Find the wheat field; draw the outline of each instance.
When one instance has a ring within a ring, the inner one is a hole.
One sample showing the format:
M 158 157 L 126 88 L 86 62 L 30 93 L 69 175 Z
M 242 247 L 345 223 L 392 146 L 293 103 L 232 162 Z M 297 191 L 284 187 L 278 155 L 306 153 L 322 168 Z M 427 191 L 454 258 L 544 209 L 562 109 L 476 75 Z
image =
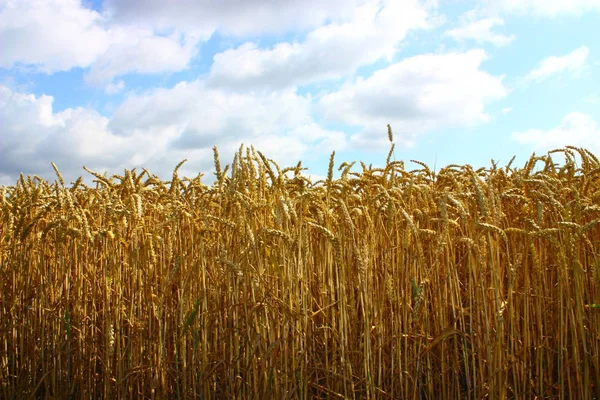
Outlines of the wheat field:
M 435 172 L 422 162 L 393 161 L 393 144 L 383 168 L 337 162 L 332 154 L 327 178 L 315 183 L 302 174 L 302 164 L 284 169 L 252 147 L 241 147 L 230 165 L 222 167 L 215 147 L 215 182 L 208 187 L 201 178 L 180 178 L 176 167 L 171 181 L 164 182 L 144 169 L 110 177 L 85 169 L 95 177 L 95 188 L 84 185 L 81 178 L 67 187 L 56 165 L 57 180 L 52 183 L 23 174 L 15 185 L 1 188 L 0 203 L 0 399 L 213 399 L 550 399 L 600 399 L 600 164 L 589 150 L 569 147 L 532 157 L 521 167 L 493 165 L 475 170 L 468 165 L 450 165 Z

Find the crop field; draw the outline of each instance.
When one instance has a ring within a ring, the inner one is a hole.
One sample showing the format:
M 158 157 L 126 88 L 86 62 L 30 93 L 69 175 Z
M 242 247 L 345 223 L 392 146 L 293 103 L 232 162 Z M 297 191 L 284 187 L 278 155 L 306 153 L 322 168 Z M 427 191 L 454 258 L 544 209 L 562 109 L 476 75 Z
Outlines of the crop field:
M 167 183 L 144 169 L 110 177 L 86 169 L 95 179 L 94 188 L 84 185 L 81 178 L 67 187 L 57 167 L 55 183 L 24 175 L 12 186 L 0 188 L 0 399 L 336 399 L 497 399 L 600 398 L 600 161 L 586 149 L 568 147 L 530 158 L 522 167 L 492 164 L 486 169 L 451 164 L 435 172 L 422 162 L 393 161 L 393 144 L 383 168 L 337 162 L 333 153 L 327 178 L 315 183 L 303 175 L 302 165 L 283 168 L 252 147 L 241 147 L 230 165 L 222 167 L 215 147 L 215 182 L 208 187 L 201 178 L 181 178 L 176 171 Z

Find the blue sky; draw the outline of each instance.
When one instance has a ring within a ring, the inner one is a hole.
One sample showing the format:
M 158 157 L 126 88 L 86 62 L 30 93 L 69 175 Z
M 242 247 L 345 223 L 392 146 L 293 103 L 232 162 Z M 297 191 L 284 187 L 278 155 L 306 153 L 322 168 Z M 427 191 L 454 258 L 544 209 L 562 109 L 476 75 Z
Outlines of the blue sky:
M 389 146 L 385 124 L 391 124 L 396 145 L 395 160 L 420 160 L 438 169 L 451 163 L 490 167 L 492 158 L 504 166 L 514 155 L 521 166 L 530 155 L 569 145 L 584 147 L 600 155 L 600 43 L 600 0 L 289 0 L 280 3 L 267 0 L 184 0 L 169 2 L 156 0 L 0 0 L 0 185 L 13 185 L 21 172 L 54 181 L 53 161 L 68 182 L 82 176 L 92 181 L 83 168 L 120 175 L 124 168 L 144 167 L 168 181 L 175 165 L 185 158 L 189 161 L 179 170 L 182 175 L 206 174 L 205 182 L 212 181 L 212 146 L 218 145 L 222 164 L 230 163 L 240 144 L 251 145 L 283 166 L 295 165 L 300 159 L 314 177 L 325 176 L 330 153 L 335 149 L 337 162 L 359 160 L 376 165 L 384 164 Z

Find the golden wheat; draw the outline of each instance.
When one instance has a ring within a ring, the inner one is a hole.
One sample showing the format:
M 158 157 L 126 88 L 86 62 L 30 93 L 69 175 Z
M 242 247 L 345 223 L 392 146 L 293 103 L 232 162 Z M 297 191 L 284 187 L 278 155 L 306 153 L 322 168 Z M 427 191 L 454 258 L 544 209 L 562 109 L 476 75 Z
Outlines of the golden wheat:
M 508 166 L 474 170 L 471 166 L 450 165 L 435 173 L 420 161 L 421 170 L 407 171 L 402 161 L 392 161 L 394 135 L 388 124 L 389 151 L 385 168 L 362 165 L 362 172 L 352 172 L 354 163 L 340 163 L 341 178 L 334 180 L 335 153 L 331 153 L 326 180 L 316 183 L 302 175 L 301 163 L 284 169 L 252 147 L 238 149 L 232 164 L 221 168 L 217 147 L 213 148 L 216 180 L 212 186 L 202 185 L 201 176 L 191 179 L 178 177 L 179 162 L 169 183 L 145 170 L 107 177 L 87 169 L 97 182 L 95 189 L 83 185 L 81 178 L 67 188 L 56 164 L 57 183 L 21 175 L 14 186 L 0 188 L 0 398 L 152 398 L 345 398 L 352 399 L 469 398 L 600 398 L 600 188 L 598 159 L 586 149 L 568 147 L 530 158 L 522 168 Z M 560 167 L 551 157 L 562 153 L 566 163 Z

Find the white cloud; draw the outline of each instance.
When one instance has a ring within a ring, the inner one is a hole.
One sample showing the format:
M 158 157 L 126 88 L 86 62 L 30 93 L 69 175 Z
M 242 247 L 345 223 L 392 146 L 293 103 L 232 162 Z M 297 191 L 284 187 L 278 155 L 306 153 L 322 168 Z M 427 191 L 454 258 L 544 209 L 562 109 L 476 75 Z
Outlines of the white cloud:
M 117 110 L 111 123 L 117 133 L 126 134 L 137 129 L 178 124 L 184 125 L 190 134 L 181 139 L 190 139 L 197 136 L 194 132 L 201 132 L 202 134 L 229 135 L 252 132 L 258 134 L 308 122 L 310 118 L 308 113 L 309 99 L 295 94 L 293 90 L 289 90 L 262 95 L 227 93 L 219 89 L 207 89 L 201 81 L 190 82 L 181 82 L 171 89 L 157 89 L 147 94 L 129 96 Z M 189 141 L 186 146 L 194 146 Z
M 592 94 L 585 96 L 583 100 L 587 103 L 593 104 L 597 104 L 600 103 L 600 95 L 599 95 L 596 93 L 592 93 Z
M 224 164 L 231 162 L 233 155 L 241 143 L 251 144 L 282 165 L 292 165 L 308 153 L 329 152 L 334 149 L 341 150 L 346 146 L 346 134 L 321 128 L 312 119 L 310 113 L 310 98 L 296 95 L 292 90 L 264 95 L 244 94 L 229 94 L 218 89 L 206 89 L 201 82 L 183 83 L 169 89 L 159 89 L 145 94 L 130 96 L 116 110 L 113 118 L 109 119 L 90 109 L 81 107 L 55 112 L 52 106 L 53 98 L 15 92 L 0 85 L 0 119 L 2 123 L 2 139 L 0 143 L 0 180 L 16 179 L 21 172 L 40 175 L 46 179 L 55 179 L 50 162 L 55 161 L 68 182 L 86 174 L 82 169 L 83 165 L 96 169 L 108 169 L 112 174 L 140 164 L 167 180 L 174 166 L 185 157 L 190 160 L 181 171 L 189 176 L 194 176 L 199 172 L 212 170 L 212 145 L 218 145 Z
M 74 109 L 70 108 L 57 113 L 52 110 L 53 97 L 44 95 L 37 97 L 33 95 L 15 92 L 0 85 L 0 120 L 2 120 L 2 139 L 0 143 L 0 173 L 6 176 L 11 175 L 15 178 L 20 172 L 36 174 L 51 171 L 50 161 L 55 161 L 79 172 L 83 165 L 116 165 L 126 153 L 125 147 L 136 138 L 124 139 L 111 134 L 107 129 L 108 120 L 93 110 L 78 107 Z
M 73 0 L 22 0 L 9 2 L 3 1 L 0 11 L 0 67 L 9 68 L 19 63 L 35 65 L 39 71 L 49 73 L 68 70 L 77 66 L 86 67 L 95 61 L 97 57 L 107 49 L 111 42 L 110 36 L 103 26 L 103 19 L 97 12 L 82 7 L 79 1 Z
M 96 85 L 105 85 L 110 83 L 114 77 L 130 73 L 152 74 L 184 70 L 196 52 L 197 40 L 189 37 L 181 39 L 179 34 L 173 34 L 168 37 L 156 36 L 150 31 L 136 30 L 134 35 L 131 28 L 122 38 L 111 45 L 92 65 L 85 78 L 86 82 Z
M 532 129 L 520 132 L 513 132 L 512 139 L 522 144 L 530 145 L 537 151 L 546 151 L 563 147 L 569 145 L 585 148 L 595 153 L 600 152 L 600 131 L 595 120 L 591 116 L 578 112 L 571 112 L 564 117 L 559 126 L 548 130 Z
M 283 159 L 288 157 L 290 151 L 298 157 L 302 155 L 303 151 L 318 145 L 320 150 L 327 151 L 333 148 L 342 148 L 345 144 L 345 136 L 339 132 L 324 129 L 315 124 L 311 116 L 311 98 L 297 95 L 294 89 L 262 94 L 250 93 L 229 93 L 220 89 L 207 88 L 201 80 L 189 83 L 182 82 L 171 89 L 158 89 L 146 94 L 129 96 L 117 109 L 109 126 L 116 134 L 125 136 L 137 131 L 146 131 L 153 128 L 159 130 L 169 126 L 178 126 L 181 134 L 169 144 L 171 148 L 184 149 L 194 149 L 211 148 L 215 144 L 240 143 L 255 144 L 264 143 L 269 148 L 273 147 L 273 157 Z M 268 143 L 277 143 L 288 140 L 287 146 L 272 146 Z
M 509 107 L 505 108 L 503 108 L 502 111 L 503 114 L 507 114 L 511 112 L 512 110 L 513 112 L 513 108 Z
M 101 85 L 110 85 L 113 78 L 130 72 L 147 73 L 173 72 L 184 69 L 195 52 L 195 47 L 201 38 L 193 35 L 185 35 L 174 33 L 168 36 L 156 35 L 150 28 L 137 25 L 113 25 L 110 19 L 93 10 L 83 7 L 78 0 L 20 0 L 16 2 L 4 2 L 0 10 L 0 67 L 9 68 L 22 65 L 32 67 L 37 71 L 49 74 L 74 68 L 92 68 L 86 78 L 89 83 Z M 116 88 L 107 86 L 108 92 Z
M 554 75 L 560 74 L 565 72 L 578 73 L 585 67 L 587 58 L 589 54 L 589 50 L 587 46 L 582 46 L 577 49 L 569 53 L 562 56 L 553 56 L 546 58 L 540 62 L 538 67 L 533 70 L 524 78 L 529 81 L 542 81 Z
M 120 92 L 124 89 L 125 85 L 123 80 L 118 81 L 120 82 L 114 83 L 109 83 L 105 88 L 105 93 L 109 95 L 115 94 Z
M 475 42 L 480 44 L 488 42 L 496 46 L 505 46 L 512 42 L 516 37 L 513 35 L 505 35 L 492 32 L 492 29 L 496 26 L 500 26 L 504 25 L 503 19 L 498 17 L 491 17 L 479 19 L 475 19 L 473 14 L 466 14 L 471 16 L 465 19 L 459 27 L 447 31 L 443 34 L 453 38 L 456 40 L 474 40 Z
M 282 33 L 297 30 L 314 29 L 303 44 L 280 44 L 269 50 L 260 50 L 247 44 L 216 56 L 212 74 L 212 84 L 223 85 L 230 79 L 242 86 L 284 86 L 291 81 L 306 81 L 339 76 L 357 67 L 392 55 L 398 42 L 403 39 L 408 30 L 426 26 L 427 10 L 436 7 L 431 1 L 422 6 L 417 0 L 394 1 L 390 0 L 334 0 L 289 0 L 283 8 L 276 2 L 265 0 L 244 0 L 163 2 L 156 0 L 136 0 L 106 1 L 103 14 L 86 8 L 78 0 L 21 0 L 17 2 L 6 2 L 0 11 L 0 67 L 9 68 L 24 66 L 47 74 L 79 68 L 89 69 L 85 76 L 86 83 L 103 87 L 107 93 L 114 93 L 121 85 L 113 79 L 131 73 L 151 74 L 177 72 L 186 69 L 197 52 L 199 43 L 209 38 L 216 30 L 233 35 Z M 231 62 L 242 62 L 242 68 L 238 65 L 232 66 Z
M 485 0 L 489 8 L 496 10 L 500 10 L 521 15 L 530 14 L 548 17 L 555 17 L 561 15 L 579 16 L 586 12 L 595 11 L 600 11 L 600 0 L 505 0 L 501 1 L 493 0 Z
M 278 88 L 332 78 L 339 78 L 354 71 L 358 66 L 371 64 L 380 59 L 391 59 L 399 42 L 404 39 L 409 30 L 428 27 L 427 10 L 415 0 L 388 2 L 383 8 L 380 1 L 371 1 L 356 9 L 350 22 L 331 23 L 311 31 L 303 43 L 280 43 L 271 49 L 259 49 L 254 43 L 246 43 L 235 49 L 229 49 L 215 56 L 208 83 L 213 86 L 224 86 L 240 88 Z
M 363 132 L 352 137 L 353 145 L 370 147 L 384 145 L 388 138 L 382 130 L 388 122 L 392 125 L 395 135 L 395 140 L 409 146 L 414 144 L 414 138 L 420 133 L 450 126 L 469 126 L 487 121 L 491 118 L 485 111 L 485 103 L 503 97 L 507 94 L 502 82 L 503 77 L 495 77 L 481 70 L 480 65 L 486 57 L 484 50 L 472 50 L 464 53 L 429 54 L 412 57 L 375 72 L 372 76 L 366 79 L 358 78 L 355 82 L 345 84 L 339 91 L 324 95 L 320 100 L 319 107 L 325 118 L 344 123 L 364 127 Z
M 104 5 L 111 17 L 120 22 L 150 24 L 161 29 L 177 28 L 187 32 L 201 32 L 206 35 L 218 30 L 224 34 L 237 36 L 281 33 L 293 30 L 309 29 L 319 26 L 328 20 L 343 20 L 351 16 L 356 6 L 366 0 L 286 0 L 283 7 L 280 1 L 264 0 L 185 0 L 173 1 L 151 0 L 106 0 Z

